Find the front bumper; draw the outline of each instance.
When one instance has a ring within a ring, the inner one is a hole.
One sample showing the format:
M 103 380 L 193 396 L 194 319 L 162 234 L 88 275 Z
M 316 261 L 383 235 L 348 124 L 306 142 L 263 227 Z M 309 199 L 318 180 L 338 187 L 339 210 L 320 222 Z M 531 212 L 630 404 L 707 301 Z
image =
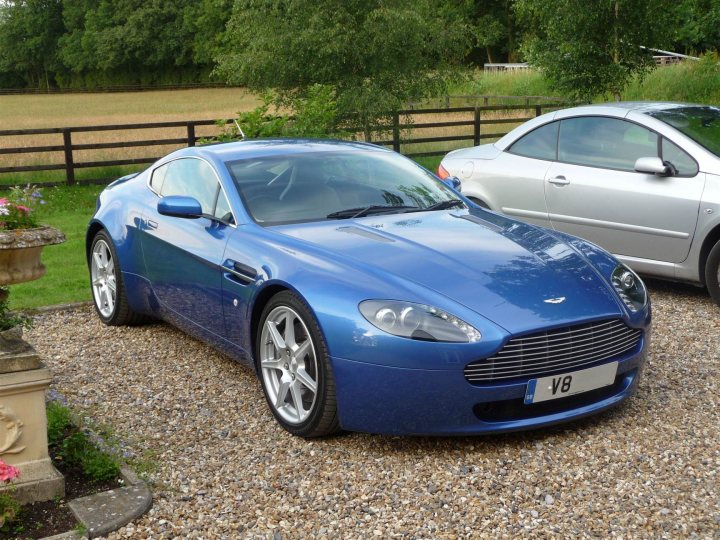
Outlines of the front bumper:
M 478 387 L 466 381 L 462 370 L 431 370 L 398 368 L 360 362 L 335 357 L 331 359 L 335 378 L 341 427 L 346 430 L 399 435 L 467 435 L 516 431 L 563 423 L 598 413 L 621 403 L 634 393 L 646 358 L 647 335 L 641 344 L 639 351 L 618 359 L 618 370 L 614 384 L 600 389 L 568 397 L 532 405 L 523 405 L 528 379 Z

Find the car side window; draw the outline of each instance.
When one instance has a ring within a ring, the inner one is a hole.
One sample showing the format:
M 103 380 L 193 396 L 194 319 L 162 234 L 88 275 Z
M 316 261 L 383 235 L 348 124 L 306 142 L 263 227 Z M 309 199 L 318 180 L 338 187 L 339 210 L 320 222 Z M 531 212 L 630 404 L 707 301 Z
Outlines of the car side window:
M 551 122 L 532 131 L 522 137 L 514 143 L 508 150 L 511 153 L 526 157 L 553 161 L 557 159 L 557 145 L 559 122 Z
M 153 170 L 152 176 L 150 181 L 150 185 L 156 193 L 162 193 L 162 187 L 167 171 L 169 167 L 169 164 L 165 164 Z
M 180 195 L 194 197 L 201 205 L 203 213 L 209 215 L 214 215 L 216 202 L 220 188 L 219 182 L 211 166 L 202 160 L 189 158 L 175 160 L 169 163 L 169 167 L 164 179 L 161 191 L 161 196 Z
M 662 159 L 673 164 L 677 171 L 679 176 L 695 176 L 698 172 L 698 166 L 694 159 L 688 154 L 666 138 L 662 138 Z
M 558 161 L 589 166 L 630 171 L 634 171 L 635 162 L 642 157 L 658 157 L 658 135 L 642 126 L 624 120 L 602 117 L 581 117 L 562 120 L 560 126 L 558 149 Z
M 224 193 L 221 188 L 218 194 L 217 202 L 215 206 L 214 217 L 219 220 L 228 223 L 234 223 L 233 215 L 228 201 Z

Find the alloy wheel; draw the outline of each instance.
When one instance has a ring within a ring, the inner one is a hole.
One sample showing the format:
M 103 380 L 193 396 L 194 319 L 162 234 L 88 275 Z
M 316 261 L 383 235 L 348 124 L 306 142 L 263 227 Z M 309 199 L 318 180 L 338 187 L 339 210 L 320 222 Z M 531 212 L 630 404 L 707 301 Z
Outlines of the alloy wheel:
M 297 425 L 305 421 L 311 414 L 317 398 L 318 386 L 318 364 L 316 350 L 306 324 L 297 312 L 284 304 L 272 310 L 264 321 L 260 338 L 260 364 L 263 380 L 270 404 L 281 418 L 290 424 Z
M 94 245 L 91 258 L 91 281 L 94 300 L 98 310 L 103 317 L 107 318 L 111 317 L 114 311 L 116 302 L 116 284 L 115 267 L 112 255 L 109 246 L 103 239 L 98 239 Z

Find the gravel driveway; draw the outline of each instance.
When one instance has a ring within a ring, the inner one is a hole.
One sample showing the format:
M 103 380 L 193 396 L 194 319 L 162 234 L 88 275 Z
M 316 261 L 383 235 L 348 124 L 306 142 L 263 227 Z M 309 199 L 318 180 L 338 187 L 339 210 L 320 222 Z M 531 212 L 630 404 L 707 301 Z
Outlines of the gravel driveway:
M 409 438 L 348 434 L 325 440 L 308 441 L 288 435 L 273 421 L 254 373 L 164 324 L 135 328 L 108 328 L 101 325 L 90 308 L 38 315 L 29 339 L 55 371 L 55 389 L 63 393 L 73 407 L 113 429 L 127 451 L 143 462 L 154 485 L 155 503 L 150 513 L 111 537 L 194 538 L 324 538 L 406 537 L 410 538 L 501 537 L 587 537 L 720 538 L 720 404 L 718 382 L 720 311 L 703 292 L 685 286 L 650 283 L 655 315 L 650 361 L 636 397 L 615 411 L 562 428 L 521 434 L 467 438 Z

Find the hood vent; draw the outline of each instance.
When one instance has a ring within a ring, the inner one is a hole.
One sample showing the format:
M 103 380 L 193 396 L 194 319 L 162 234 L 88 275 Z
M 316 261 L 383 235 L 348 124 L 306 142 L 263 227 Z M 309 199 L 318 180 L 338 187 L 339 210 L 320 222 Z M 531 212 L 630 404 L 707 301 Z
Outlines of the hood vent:
M 382 242 L 389 243 L 395 242 L 395 240 L 388 238 L 373 231 L 361 228 L 354 226 L 347 226 L 343 227 L 340 227 L 336 230 L 350 234 L 354 234 L 368 239 Z

